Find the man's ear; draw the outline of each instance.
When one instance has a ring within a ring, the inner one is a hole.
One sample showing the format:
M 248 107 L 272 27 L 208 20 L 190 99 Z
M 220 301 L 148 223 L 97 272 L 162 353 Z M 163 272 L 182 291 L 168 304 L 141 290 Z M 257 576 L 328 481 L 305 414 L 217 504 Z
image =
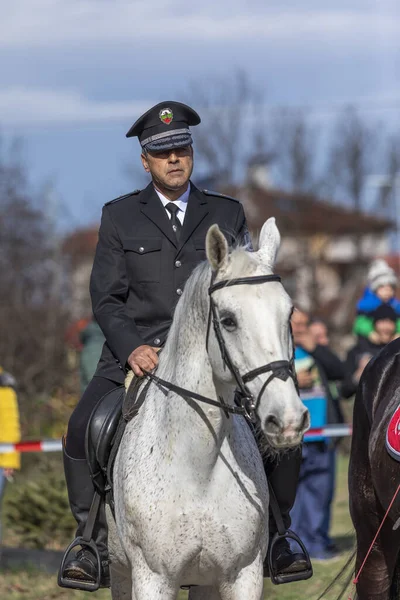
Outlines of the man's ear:
M 148 163 L 147 156 L 143 151 L 141 154 L 141 159 L 144 170 L 148 173 L 150 172 L 149 164 Z

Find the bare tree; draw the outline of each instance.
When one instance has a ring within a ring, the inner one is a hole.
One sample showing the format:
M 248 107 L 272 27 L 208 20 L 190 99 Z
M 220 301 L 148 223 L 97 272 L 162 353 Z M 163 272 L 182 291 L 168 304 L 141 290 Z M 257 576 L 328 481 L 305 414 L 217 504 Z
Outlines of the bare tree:
M 266 121 L 263 106 L 263 96 L 260 90 L 252 84 L 243 70 L 236 70 L 231 77 L 226 77 L 212 81 L 208 81 L 206 85 L 192 82 L 186 95 L 188 103 L 192 104 L 202 117 L 202 125 L 193 130 L 197 155 L 203 168 L 207 175 L 223 184 L 230 184 L 243 175 L 243 169 L 249 164 L 251 156 L 269 155 L 268 140 L 266 134 Z
M 332 193 L 339 192 L 349 200 L 356 211 L 361 212 L 363 208 L 362 203 L 367 178 L 370 173 L 377 142 L 377 133 L 375 128 L 370 126 L 363 121 L 355 108 L 350 106 L 345 108 L 340 115 L 333 132 L 332 143 L 329 150 L 328 169 L 326 180 Z
M 384 161 L 384 167 L 383 172 L 388 174 L 386 180 L 379 188 L 376 206 L 376 210 L 385 212 L 386 214 L 390 211 L 392 214 L 397 212 L 396 202 L 400 202 L 400 197 L 397 196 L 400 194 L 400 136 L 393 136 L 388 139 Z
M 0 236 L 2 249 L 0 257 L 0 285 L 2 291 L 0 305 L 0 364 L 17 378 L 19 394 L 24 409 L 23 414 L 32 422 L 39 412 L 37 402 L 48 396 L 65 381 L 67 368 L 64 333 L 68 317 L 68 300 L 64 283 L 62 266 L 59 262 L 57 248 L 58 240 L 50 222 L 28 191 L 26 167 L 13 155 L 5 156 L 4 151 L 0 161 Z
M 319 131 L 316 127 L 311 125 L 307 113 L 301 109 L 283 109 L 271 117 L 270 130 L 274 141 L 275 161 L 275 167 L 277 171 L 280 184 L 291 191 L 296 192 L 316 192 L 318 187 L 316 172 L 316 159 L 318 155 Z
M 266 105 L 263 91 L 251 82 L 243 71 L 238 70 L 231 75 L 204 85 L 196 83 L 191 84 L 188 100 L 202 115 L 202 125 L 194 130 L 196 153 L 207 175 L 222 185 L 243 179 L 245 169 L 255 164 L 272 167 L 276 176 L 276 184 L 293 191 L 307 192 L 316 190 L 317 184 L 315 172 L 318 138 L 318 129 L 312 126 L 305 111 L 290 109 L 273 111 Z
M 387 157 L 386 159 L 388 176 L 392 180 L 400 174 L 400 135 L 389 137 L 387 145 Z

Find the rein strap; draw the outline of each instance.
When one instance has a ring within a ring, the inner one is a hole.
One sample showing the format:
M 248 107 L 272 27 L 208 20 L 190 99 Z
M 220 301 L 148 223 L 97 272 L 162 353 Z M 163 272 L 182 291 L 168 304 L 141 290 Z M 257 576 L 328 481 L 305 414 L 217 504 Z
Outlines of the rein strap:
M 185 396 L 208 404 L 222 409 L 227 412 L 244 416 L 246 416 L 246 412 L 243 407 L 233 406 L 221 401 L 214 400 L 181 387 L 160 378 L 152 373 L 142 369 L 147 377 L 170 391 L 174 392 L 181 396 L 185 397 Z

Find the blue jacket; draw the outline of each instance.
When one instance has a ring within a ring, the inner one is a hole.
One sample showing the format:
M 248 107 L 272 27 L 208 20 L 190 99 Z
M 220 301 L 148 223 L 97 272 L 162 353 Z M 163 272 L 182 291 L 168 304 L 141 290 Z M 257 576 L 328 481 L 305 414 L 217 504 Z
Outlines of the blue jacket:
M 358 301 L 357 306 L 357 314 L 370 314 L 380 306 L 383 302 L 371 289 L 367 287 L 364 291 L 362 298 Z M 390 306 L 395 310 L 396 314 L 400 316 L 400 302 L 397 298 L 393 297 L 388 303 L 389 307 Z

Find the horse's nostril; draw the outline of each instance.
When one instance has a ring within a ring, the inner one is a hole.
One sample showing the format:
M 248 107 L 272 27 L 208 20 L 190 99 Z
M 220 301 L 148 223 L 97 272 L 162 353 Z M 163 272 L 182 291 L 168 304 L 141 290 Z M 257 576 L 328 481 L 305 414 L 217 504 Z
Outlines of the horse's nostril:
M 303 415 L 299 429 L 300 432 L 304 432 L 306 430 L 310 427 L 310 418 L 309 411 L 307 410 L 304 411 Z
M 278 418 L 275 415 L 271 414 L 265 419 L 265 428 L 266 432 L 273 434 L 275 434 L 281 432 L 282 428 L 282 424 Z

